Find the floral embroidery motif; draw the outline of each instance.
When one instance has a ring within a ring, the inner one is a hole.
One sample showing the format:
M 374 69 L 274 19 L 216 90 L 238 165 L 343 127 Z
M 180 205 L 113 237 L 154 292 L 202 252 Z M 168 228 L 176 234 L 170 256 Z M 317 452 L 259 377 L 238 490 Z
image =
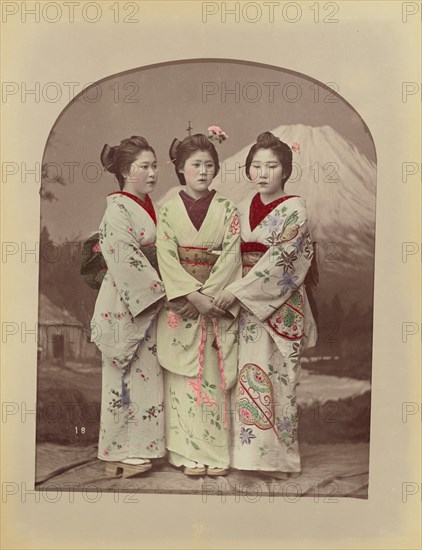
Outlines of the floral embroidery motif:
M 148 346 L 148 352 L 149 350 L 152 354 L 152 355 L 156 356 L 157 354 L 157 345 L 155 344 L 151 345 L 153 346 Z M 157 371 L 160 372 L 160 371 L 161 370 Z
M 172 311 L 168 311 L 167 314 L 167 324 L 169 328 L 175 329 L 179 327 L 181 323 L 181 319 L 180 318 L 176 313 Z
M 289 290 L 293 290 L 297 288 L 297 286 L 296 282 L 299 278 L 291 273 L 287 272 L 282 275 L 281 279 L 277 282 L 277 286 L 280 286 L 282 290 L 283 294 L 288 294 Z
M 218 408 L 218 404 L 216 400 L 209 395 L 203 391 L 201 391 L 201 402 L 207 405 L 217 406 Z M 189 379 L 188 384 L 194 394 L 196 401 L 196 399 L 198 395 L 199 387 L 198 389 L 199 381 L 196 379 Z M 216 385 L 210 385 L 205 382 L 205 383 L 209 388 L 214 389 Z
M 232 234 L 238 234 L 240 233 L 240 229 L 239 218 L 237 214 L 235 214 L 232 221 L 229 229 Z
M 158 414 L 162 413 L 164 409 L 164 405 L 162 403 L 157 406 L 154 405 L 148 409 L 147 410 L 146 412 L 142 417 L 143 420 L 149 420 L 149 421 L 153 418 L 157 418 Z
M 161 281 L 156 281 L 151 284 L 151 290 L 152 290 L 154 294 L 158 292 L 160 292 L 164 290 Z
M 246 444 L 250 445 L 252 439 L 256 438 L 256 437 L 253 433 L 251 428 L 247 428 L 241 427 L 240 434 L 240 438 L 242 445 Z
M 262 224 L 264 226 L 271 232 L 278 232 L 280 228 L 281 224 L 283 220 L 282 220 L 281 216 L 277 213 L 275 214 L 269 214 Z
M 102 453 L 104 457 L 105 456 L 109 456 L 111 450 L 112 452 L 113 448 L 118 449 L 118 450 L 122 448 L 122 445 L 117 443 L 116 441 L 112 441 L 108 446 L 104 448 Z
M 158 451 L 158 445 L 157 440 L 152 440 L 147 447 L 148 450 Z
M 143 369 L 137 368 L 136 367 L 136 372 L 139 373 L 140 376 L 142 380 L 147 381 L 149 380 L 149 377 L 141 370 Z

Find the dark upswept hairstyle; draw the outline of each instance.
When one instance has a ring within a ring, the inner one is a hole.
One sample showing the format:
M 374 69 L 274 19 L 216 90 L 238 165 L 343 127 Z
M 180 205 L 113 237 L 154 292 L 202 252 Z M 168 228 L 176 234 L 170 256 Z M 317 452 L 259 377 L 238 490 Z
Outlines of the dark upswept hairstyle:
M 260 149 L 271 149 L 282 165 L 283 169 L 283 175 L 281 185 L 283 189 L 292 172 L 292 162 L 293 156 L 291 148 L 285 143 L 268 131 L 262 133 L 258 136 L 255 144 L 250 149 L 245 162 L 245 168 L 248 179 L 251 179 L 250 174 L 250 167 L 256 152 Z
M 115 175 L 119 183 L 120 190 L 123 190 L 125 183 L 125 177 L 129 174 L 131 165 L 143 151 L 150 151 L 156 156 L 154 149 L 150 146 L 145 138 L 140 136 L 132 136 L 121 141 L 120 145 L 112 146 L 105 144 L 101 153 L 101 162 L 105 170 Z
M 182 169 L 187 159 L 197 151 L 206 151 L 210 154 L 215 164 L 215 170 L 214 177 L 217 175 L 220 169 L 220 165 L 217 152 L 211 141 L 203 134 L 196 134 L 187 137 L 181 142 L 176 138 L 174 139 L 170 147 L 169 152 L 170 158 L 175 166 L 175 171 L 181 185 L 186 185 L 184 174 L 180 173 L 179 170 Z

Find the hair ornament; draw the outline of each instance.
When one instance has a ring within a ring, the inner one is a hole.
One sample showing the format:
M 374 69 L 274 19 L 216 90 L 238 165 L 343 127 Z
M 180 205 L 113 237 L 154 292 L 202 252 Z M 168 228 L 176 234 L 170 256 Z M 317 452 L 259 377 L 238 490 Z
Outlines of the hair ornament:
M 221 144 L 224 141 L 230 137 L 218 126 L 212 126 L 208 127 L 208 138 L 211 142 L 213 141 L 217 141 Z
M 176 160 L 178 147 L 180 146 L 181 142 L 178 138 L 174 138 L 172 142 L 169 150 L 170 160 L 168 163 L 172 162 L 174 164 Z
M 296 153 L 299 153 L 300 155 L 300 147 L 299 143 L 295 142 L 293 142 L 291 146 L 292 151 Z
M 101 157 L 101 162 L 103 166 L 103 171 L 107 173 L 108 169 L 112 167 L 114 163 L 114 158 L 115 148 L 107 144 L 105 144 L 101 152 L 100 159 Z

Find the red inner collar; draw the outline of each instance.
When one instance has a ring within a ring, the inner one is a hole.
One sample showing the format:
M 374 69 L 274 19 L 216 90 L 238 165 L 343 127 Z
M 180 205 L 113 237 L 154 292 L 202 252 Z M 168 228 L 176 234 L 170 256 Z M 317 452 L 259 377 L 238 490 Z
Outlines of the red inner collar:
M 251 231 L 253 231 L 263 220 L 266 216 L 280 204 L 289 198 L 298 197 L 294 195 L 288 195 L 275 200 L 267 204 L 263 203 L 260 196 L 260 193 L 257 193 L 253 198 L 251 202 L 249 216 L 249 220 Z
M 148 194 L 146 194 L 145 201 L 143 201 L 137 196 L 127 192 L 123 191 L 119 191 L 115 192 L 111 192 L 108 196 L 117 195 L 123 195 L 128 197 L 135 201 L 139 205 L 149 214 L 153 221 L 156 226 L 157 222 L 155 210 L 151 200 Z

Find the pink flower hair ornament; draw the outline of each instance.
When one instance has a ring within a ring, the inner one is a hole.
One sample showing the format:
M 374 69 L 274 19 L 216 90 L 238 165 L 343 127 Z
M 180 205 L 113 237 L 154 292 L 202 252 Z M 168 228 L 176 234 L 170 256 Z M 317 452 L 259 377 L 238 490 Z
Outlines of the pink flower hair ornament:
M 208 128 L 208 136 L 207 136 L 210 141 L 217 141 L 221 143 L 230 137 L 218 126 L 211 126 L 209 127 Z
M 211 142 L 216 141 L 221 144 L 223 142 L 228 139 L 229 136 L 218 126 L 213 125 L 207 128 L 207 132 L 208 130 L 207 137 Z M 177 149 L 181 142 L 181 141 L 175 138 L 172 143 L 170 149 L 170 161 L 167 161 L 166 165 L 167 164 L 175 163 Z M 192 130 L 189 120 L 189 126 L 188 128 L 189 132 L 189 136 L 191 136 L 190 130 Z
M 300 147 L 299 143 L 295 142 L 293 142 L 291 146 L 292 151 L 296 153 L 299 153 L 300 155 Z

